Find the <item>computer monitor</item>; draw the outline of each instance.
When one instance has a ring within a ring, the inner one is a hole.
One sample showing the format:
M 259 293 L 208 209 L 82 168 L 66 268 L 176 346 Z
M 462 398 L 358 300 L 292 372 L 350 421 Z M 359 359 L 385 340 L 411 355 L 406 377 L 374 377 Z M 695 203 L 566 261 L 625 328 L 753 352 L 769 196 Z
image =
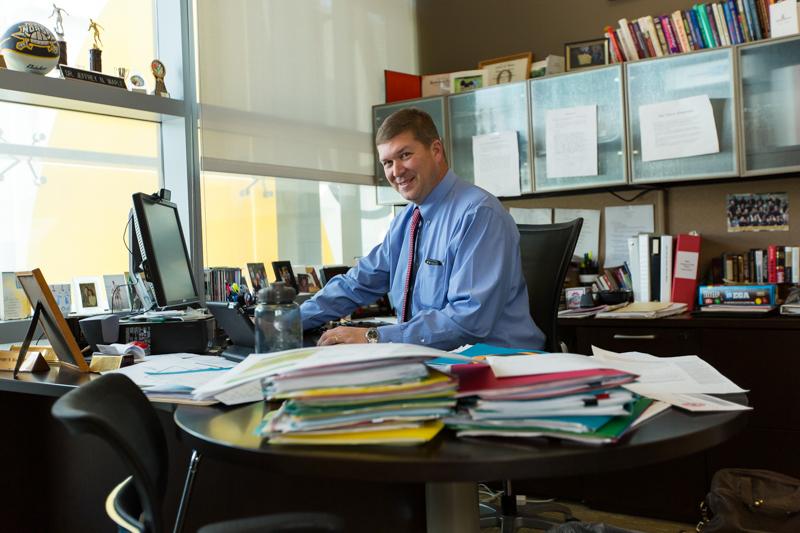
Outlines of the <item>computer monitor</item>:
M 153 284 L 157 305 L 161 308 L 173 308 L 186 307 L 200 302 L 176 205 L 170 202 L 160 193 L 153 194 L 137 193 L 132 196 L 133 202 L 133 213 L 131 247 L 131 271 L 134 275 L 138 272 L 144 272 L 146 279 Z

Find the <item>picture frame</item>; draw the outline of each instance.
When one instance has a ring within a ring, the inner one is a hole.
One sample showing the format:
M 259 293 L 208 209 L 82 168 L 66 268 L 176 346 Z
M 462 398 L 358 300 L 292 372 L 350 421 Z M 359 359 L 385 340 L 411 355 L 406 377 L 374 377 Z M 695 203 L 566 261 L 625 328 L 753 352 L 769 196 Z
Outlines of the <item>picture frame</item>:
M 72 288 L 73 300 L 77 314 L 82 315 L 98 314 L 107 311 L 107 300 L 105 292 L 105 287 L 101 276 L 85 276 L 72 279 Z
M 131 310 L 130 288 L 123 274 L 115 274 L 111 275 L 104 275 L 103 279 L 107 300 L 108 308 L 110 312 L 125 311 Z
M 290 261 L 273 261 L 272 266 L 276 281 L 284 281 L 288 287 L 290 286 L 299 292 L 297 283 L 292 266 Z
M 450 86 L 452 95 L 476 89 L 479 89 L 486 86 L 486 70 L 482 69 L 474 69 L 476 70 L 461 71 L 450 73 Z
M 78 346 L 77 342 L 61 312 L 39 268 L 28 272 L 18 272 L 16 275 L 29 301 L 34 308 L 41 305 L 41 309 L 38 320 L 56 355 L 62 364 L 75 368 L 82 372 L 88 372 L 89 368 Z M 24 357 L 23 351 L 27 351 L 28 347 L 23 343 L 24 350 L 20 350 L 20 357 Z
M 605 65 L 609 64 L 609 48 L 608 39 L 604 37 L 591 40 L 567 43 L 565 45 L 565 70 L 568 71 Z
M 486 85 L 489 86 L 526 80 L 530 74 L 533 57 L 532 51 L 520 53 L 480 61 L 478 67 L 486 71 Z
M 318 291 L 322 288 L 322 284 L 321 284 L 316 270 L 314 266 L 306 266 L 305 270 L 307 274 L 309 274 L 311 278 L 309 285 L 309 291 L 313 293 Z
M 60 310 L 65 317 L 72 312 L 72 307 L 71 284 L 51 284 L 49 287 Z
M 250 281 L 250 288 L 254 293 L 263 288 L 267 287 L 268 283 L 268 278 L 266 272 L 264 262 L 257 262 L 255 263 L 248 263 L 246 264 Z

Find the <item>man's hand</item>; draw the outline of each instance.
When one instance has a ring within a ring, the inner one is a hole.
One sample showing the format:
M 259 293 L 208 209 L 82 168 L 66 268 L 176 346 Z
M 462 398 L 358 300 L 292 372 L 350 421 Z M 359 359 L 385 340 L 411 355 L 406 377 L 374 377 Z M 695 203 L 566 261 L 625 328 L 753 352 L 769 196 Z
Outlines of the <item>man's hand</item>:
M 367 343 L 366 334 L 368 328 L 338 326 L 338 327 L 325 331 L 321 336 L 317 344 L 319 346 L 339 344 Z

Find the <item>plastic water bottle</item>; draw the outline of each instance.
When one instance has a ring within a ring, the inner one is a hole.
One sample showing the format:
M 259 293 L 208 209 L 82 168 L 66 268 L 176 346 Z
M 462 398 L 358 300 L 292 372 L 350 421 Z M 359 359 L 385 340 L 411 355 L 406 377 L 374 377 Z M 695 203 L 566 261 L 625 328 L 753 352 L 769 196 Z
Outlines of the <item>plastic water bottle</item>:
M 294 301 L 296 291 L 281 281 L 273 283 L 259 291 L 257 297 L 257 304 L 254 315 L 255 319 L 255 345 L 256 353 L 265 353 L 298 348 L 302 347 L 302 327 L 299 307 Z

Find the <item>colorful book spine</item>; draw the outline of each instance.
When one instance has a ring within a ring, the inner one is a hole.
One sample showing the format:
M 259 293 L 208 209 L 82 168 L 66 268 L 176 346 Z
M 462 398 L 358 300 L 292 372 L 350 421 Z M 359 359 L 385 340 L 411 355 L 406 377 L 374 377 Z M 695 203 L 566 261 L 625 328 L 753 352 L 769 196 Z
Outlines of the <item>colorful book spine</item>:
M 677 10 L 671 14 L 671 20 L 675 35 L 677 39 L 677 42 L 682 52 L 687 52 L 691 51 L 684 28 L 680 10 Z
M 618 34 L 620 37 L 620 41 L 623 45 L 624 52 L 627 59 L 633 61 L 641 58 L 640 57 L 634 44 L 632 34 L 631 36 L 629 22 L 624 17 L 618 21 L 619 25 L 619 30 Z
M 714 3 L 716 4 L 711 4 L 712 11 L 719 38 L 722 46 L 729 46 L 730 44 L 726 25 L 724 21 L 724 16 L 722 13 L 720 4 Z
M 717 46 L 712 33 L 707 14 L 703 5 L 701 3 L 694 6 L 698 19 L 699 19 L 704 41 L 706 44 L 706 48 L 714 48 Z
M 670 52 L 668 46 L 661 22 L 661 16 L 656 16 L 653 21 L 656 33 L 662 50 L 664 55 L 669 55 Z
M 723 46 L 723 43 L 717 29 L 716 24 L 716 20 L 714 14 L 713 7 L 709 4 L 703 5 L 706 16 L 707 21 L 708 19 L 709 27 L 711 32 L 712 38 L 715 44 L 715 47 L 719 47 Z
M 690 26 L 694 35 L 695 42 L 699 49 L 707 48 L 707 44 L 704 41 L 700 25 L 700 22 L 697 17 L 697 11 L 691 8 L 685 11 L 690 22 Z
M 634 40 L 634 44 L 637 49 L 637 53 L 640 58 L 644 58 L 651 57 L 650 55 L 637 21 L 634 21 L 629 23 L 630 30 Z
M 745 12 L 748 23 L 748 27 L 750 31 L 753 40 L 761 40 L 762 38 L 756 11 L 755 5 L 753 0 L 743 0 L 745 8 Z
M 742 29 L 738 9 L 736 0 L 727 0 L 727 4 L 730 12 L 733 26 L 737 36 L 737 43 L 742 43 L 746 42 Z
M 738 305 L 773 305 L 777 302 L 775 298 L 776 292 L 776 285 L 712 285 L 710 286 L 701 286 L 698 290 L 698 301 L 699 305 L 721 304 Z
M 777 245 L 769 245 L 767 249 L 767 274 L 768 276 L 767 281 L 770 283 L 777 283 Z
M 737 12 L 739 20 L 739 24 L 746 42 L 751 42 L 753 39 L 748 26 L 745 8 L 745 0 L 737 0 Z
M 687 310 L 691 311 L 694 307 L 697 284 L 701 238 L 699 234 L 677 234 L 674 245 L 673 275 L 670 300 L 674 303 L 687 303 Z
M 686 12 L 681 12 L 681 19 L 683 23 L 684 30 L 689 44 L 690 50 L 697 50 L 698 48 L 697 44 L 694 41 L 694 35 L 691 30 L 691 28 L 688 17 Z
M 756 9 L 759 17 L 760 23 L 760 27 L 763 39 L 769 38 L 770 34 L 770 24 L 769 9 L 766 0 L 756 0 Z
M 611 48 L 611 54 L 615 61 L 613 62 L 621 63 L 625 61 L 626 59 L 622 50 L 617 33 L 615 31 L 611 26 L 605 26 L 605 33 L 609 41 Z
M 668 48 L 671 54 L 677 53 L 681 52 L 675 40 L 672 30 L 669 16 L 661 16 L 661 23 L 663 30 L 667 43 Z
M 729 4 L 730 3 L 726 2 L 721 5 L 724 14 L 726 25 L 732 44 L 739 44 L 738 35 L 735 28 L 731 11 L 730 10 Z

